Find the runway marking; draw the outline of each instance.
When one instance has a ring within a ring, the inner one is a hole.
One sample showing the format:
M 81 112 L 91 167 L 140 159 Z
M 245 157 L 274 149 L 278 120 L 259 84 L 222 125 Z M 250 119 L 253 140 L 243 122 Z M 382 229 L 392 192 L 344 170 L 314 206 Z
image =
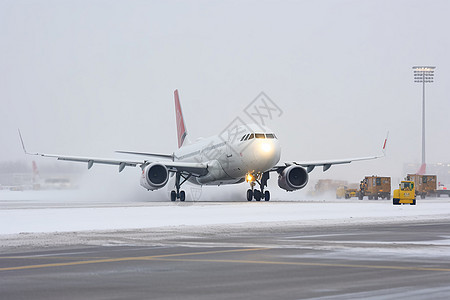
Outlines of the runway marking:
M 79 261 L 60 263 L 52 263 L 35 265 L 31 265 L 14 267 L 0 268 L 0 271 L 6 271 L 32 269 L 80 265 L 91 264 L 116 262 L 129 261 L 166 261 L 189 262 L 202 262 L 225 263 L 250 264 L 277 265 L 300 266 L 338 267 L 353 268 L 379 269 L 396 270 L 424 271 L 441 272 L 450 272 L 450 268 L 411 267 L 405 266 L 388 266 L 366 265 L 350 264 L 328 263 L 299 262 L 248 260 L 218 259 L 202 259 L 174 258 L 179 257 L 225 253 L 247 252 L 256 251 L 267 250 L 271 248 L 246 248 L 244 249 L 220 250 L 199 252 L 167 254 L 150 256 L 111 258 Z M 18 258 L 27 258 L 25 257 L 15 257 Z
M 313 266 L 336 267 L 358 268 L 379 269 L 403 270 L 422 271 L 447 272 L 450 272 L 450 268 L 439 268 L 417 267 L 388 266 L 365 265 L 349 264 L 318 263 L 298 262 L 269 261 L 263 261 L 241 260 L 226 260 L 204 259 L 175 259 L 155 258 L 154 260 L 160 261 L 199 262 L 207 262 L 230 263 L 253 264 L 283 265 Z
M 90 260 L 69 262 L 61 263 L 50 263 L 46 264 L 32 265 L 13 267 L 0 268 L 0 271 L 9 271 L 16 270 L 33 269 L 54 267 L 69 266 L 89 264 L 105 263 L 112 262 L 132 261 L 149 260 L 154 260 L 159 258 L 172 257 L 183 256 L 202 255 L 224 253 L 255 251 L 265 250 L 269 248 L 246 248 L 244 249 L 220 250 L 213 251 L 209 251 L 186 253 L 179 253 L 169 254 L 150 256 L 132 257 L 112 258 Z
M 105 257 L 84 257 L 76 256 L 78 257 L 60 256 L 3 256 L 5 257 L 0 257 L 0 259 L 25 259 L 29 260 L 34 259 L 41 259 L 58 260 L 77 259 L 86 259 L 91 260 L 98 259 L 102 259 Z
M 102 259 L 106 256 L 97 257 L 93 256 L 89 257 L 73 256 L 74 257 L 65 256 L 63 255 L 82 254 L 87 254 L 98 253 L 101 251 L 90 251 L 72 252 L 52 253 L 42 254 L 14 256 L 0 256 L 0 259 L 35 259 L 39 258 L 58 259 L 92 259 L 90 260 L 98 259 Z M 127 249 L 127 251 L 138 251 L 147 250 L 162 249 L 166 248 L 167 249 L 173 247 L 155 246 L 151 247 L 145 247 L 139 248 Z M 123 249 L 110 249 L 106 252 L 112 252 L 123 251 Z M 102 253 L 106 251 L 103 250 Z

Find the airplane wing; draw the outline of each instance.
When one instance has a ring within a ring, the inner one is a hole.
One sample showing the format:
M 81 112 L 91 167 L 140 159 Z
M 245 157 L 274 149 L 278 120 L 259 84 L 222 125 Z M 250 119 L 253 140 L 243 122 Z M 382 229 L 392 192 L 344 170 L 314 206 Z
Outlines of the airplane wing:
M 306 168 L 309 174 L 315 167 L 319 166 L 323 166 L 323 172 L 327 171 L 332 165 L 341 164 L 347 164 L 356 161 L 371 160 L 380 158 L 385 156 L 386 147 L 389 133 L 389 131 L 384 141 L 382 150 L 383 154 L 382 155 L 363 157 L 343 159 L 328 160 L 318 161 L 296 162 L 296 161 L 291 162 L 287 162 L 284 166 L 276 166 L 269 171 L 276 171 L 278 172 L 291 165 L 298 165 Z
M 324 172 L 328 170 L 332 165 L 341 164 L 346 164 L 350 163 L 354 161 L 371 160 L 383 157 L 385 155 L 381 155 L 379 156 L 362 157 L 356 158 L 341 159 L 331 160 L 320 161 L 298 162 L 293 162 L 289 164 L 292 164 L 299 165 L 307 169 L 308 173 L 310 173 L 314 168 L 318 166 L 322 166 Z
M 100 164 L 115 165 L 119 166 L 119 172 L 123 171 L 126 166 L 134 167 L 139 166 L 143 168 L 153 162 L 145 160 L 141 161 L 119 160 L 115 159 L 103 158 L 88 157 L 70 156 L 54 154 L 35 153 L 31 153 L 26 150 L 20 131 L 19 132 L 19 136 L 21 140 L 22 146 L 25 154 L 46 157 L 51 157 L 60 160 L 78 162 L 86 162 L 89 170 L 94 164 Z M 167 169 L 171 172 L 183 172 L 189 174 L 193 176 L 202 176 L 208 173 L 208 165 L 203 163 L 185 162 L 163 161 L 158 161 L 158 163 L 165 165 Z
M 174 154 L 169 154 L 171 155 L 166 154 L 154 153 L 141 152 L 127 151 L 114 151 L 117 153 L 125 154 L 129 154 L 145 156 L 162 157 L 160 158 L 171 159 L 173 162 L 175 158 Z

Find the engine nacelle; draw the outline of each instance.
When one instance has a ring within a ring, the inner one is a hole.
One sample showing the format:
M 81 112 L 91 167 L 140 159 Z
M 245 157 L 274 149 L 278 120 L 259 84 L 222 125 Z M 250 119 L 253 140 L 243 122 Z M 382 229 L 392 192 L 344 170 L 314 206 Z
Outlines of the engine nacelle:
M 279 174 L 278 179 L 278 183 L 279 187 L 287 191 L 292 191 L 296 190 L 301 189 L 306 186 L 309 178 L 307 171 L 303 168 L 299 166 L 295 165 L 290 165 L 292 166 L 287 167 Z
M 164 165 L 157 163 L 152 163 L 143 168 L 142 175 L 140 181 L 141 186 L 142 186 L 148 190 L 155 190 L 159 189 L 163 187 L 167 184 L 169 178 L 169 174 L 168 169 Z

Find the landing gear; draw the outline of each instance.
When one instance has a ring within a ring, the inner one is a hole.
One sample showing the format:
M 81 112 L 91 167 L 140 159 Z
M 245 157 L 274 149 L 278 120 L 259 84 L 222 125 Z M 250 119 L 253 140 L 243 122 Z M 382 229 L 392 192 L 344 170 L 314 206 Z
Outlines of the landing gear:
M 253 197 L 253 191 L 252 189 L 248 189 L 247 192 L 247 199 L 248 201 L 252 201 Z
M 260 201 L 261 199 L 262 194 L 261 191 L 257 190 L 254 190 L 254 198 L 256 201 Z
M 257 201 L 261 201 L 262 199 L 266 201 L 270 201 L 270 192 L 268 191 L 264 191 L 264 189 L 267 185 L 267 182 L 269 178 L 269 172 L 266 172 L 261 175 L 261 174 L 247 176 L 247 178 L 252 178 L 248 181 L 250 184 L 251 189 L 247 190 L 247 200 L 251 202 L 253 198 Z M 256 182 L 260 185 L 260 189 L 255 189 Z
M 264 199 L 265 201 L 269 201 L 270 199 L 270 192 L 269 191 L 265 191 L 264 194 Z
M 181 202 L 184 202 L 185 200 L 185 191 L 180 191 L 179 198 Z
M 176 190 L 172 190 L 171 193 L 171 201 L 175 201 L 178 199 L 182 202 L 184 202 L 186 197 L 185 191 L 181 190 L 180 189 L 181 185 L 187 181 L 190 178 L 191 174 L 187 175 L 187 176 L 182 174 L 181 172 L 176 172 L 175 186 Z M 183 179 L 183 181 L 180 180 Z

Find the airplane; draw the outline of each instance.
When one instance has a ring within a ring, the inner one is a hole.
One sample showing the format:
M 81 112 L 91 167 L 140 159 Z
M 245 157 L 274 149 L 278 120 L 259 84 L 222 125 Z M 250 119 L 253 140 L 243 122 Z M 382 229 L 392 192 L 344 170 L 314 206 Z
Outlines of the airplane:
M 267 127 L 257 124 L 248 124 L 236 126 L 220 135 L 199 139 L 192 143 L 187 141 L 187 131 L 180 103 L 178 89 L 174 93 L 177 131 L 178 147 L 172 154 L 165 154 L 129 151 L 115 151 L 119 153 L 147 157 L 141 161 L 72 156 L 27 152 L 20 130 L 19 135 L 25 154 L 56 158 L 61 160 L 87 163 L 88 170 L 95 164 L 117 165 L 120 173 L 126 167 L 134 167 L 139 166 L 141 170 L 140 185 L 150 191 L 161 189 L 175 176 L 174 188 L 170 194 L 171 201 L 185 201 L 187 195 L 181 188 L 184 183 L 188 182 L 198 185 L 213 185 L 238 184 L 246 181 L 250 186 L 246 194 L 247 200 L 270 201 L 270 192 L 266 188 L 270 173 L 274 172 L 278 173 L 278 184 L 280 188 L 289 191 L 295 191 L 303 188 L 307 185 L 309 178 L 309 173 L 316 167 L 322 166 L 325 173 L 332 165 L 351 163 L 353 161 L 372 160 L 385 156 L 386 138 L 383 145 L 383 155 L 345 159 L 302 162 L 291 161 L 279 164 L 281 149 L 280 143 L 274 132 Z

